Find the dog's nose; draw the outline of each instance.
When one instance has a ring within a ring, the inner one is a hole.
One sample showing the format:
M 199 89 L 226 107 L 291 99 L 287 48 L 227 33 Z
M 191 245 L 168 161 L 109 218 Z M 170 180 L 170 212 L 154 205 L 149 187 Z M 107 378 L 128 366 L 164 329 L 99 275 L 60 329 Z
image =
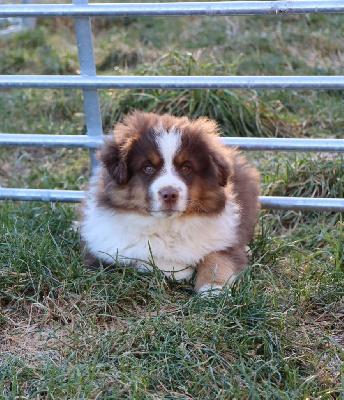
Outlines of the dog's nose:
M 159 194 L 160 194 L 160 196 L 164 202 L 169 203 L 171 204 L 176 202 L 179 196 L 179 194 L 177 190 L 175 189 L 169 188 L 167 189 L 161 190 Z

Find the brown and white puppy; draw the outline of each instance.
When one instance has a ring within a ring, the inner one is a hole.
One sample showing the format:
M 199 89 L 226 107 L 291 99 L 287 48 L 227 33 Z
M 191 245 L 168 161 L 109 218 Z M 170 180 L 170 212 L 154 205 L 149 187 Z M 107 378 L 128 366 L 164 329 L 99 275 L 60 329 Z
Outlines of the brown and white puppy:
M 154 264 L 169 277 L 179 280 L 190 279 L 197 268 L 195 291 L 200 292 L 221 288 L 224 284 L 230 284 L 237 274 L 248 265 L 246 254 L 246 245 L 251 238 L 259 207 L 258 197 L 260 188 L 258 173 L 235 148 L 228 148 L 221 144 L 216 123 L 206 118 L 201 118 L 191 121 L 186 117 L 179 118 L 168 115 L 159 116 L 155 114 L 136 111 L 115 126 L 113 138 L 107 139 L 100 152 L 101 167 L 92 179 L 84 206 L 81 224 L 81 235 L 87 249 L 86 262 L 89 266 L 102 260 L 105 264 L 111 264 L 116 260 L 125 264 L 133 264 L 140 270 L 152 269 L 148 260 L 153 256 Z

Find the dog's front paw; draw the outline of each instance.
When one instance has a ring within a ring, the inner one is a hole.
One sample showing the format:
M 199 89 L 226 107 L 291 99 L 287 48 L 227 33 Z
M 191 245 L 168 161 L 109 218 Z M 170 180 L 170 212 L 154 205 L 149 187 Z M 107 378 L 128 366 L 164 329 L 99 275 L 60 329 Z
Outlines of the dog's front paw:
M 214 284 L 216 283 L 212 284 L 206 284 L 199 288 L 198 293 L 202 296 L 200 297 L 218 296 L 222 292 L 223 286 L 218 284 Z

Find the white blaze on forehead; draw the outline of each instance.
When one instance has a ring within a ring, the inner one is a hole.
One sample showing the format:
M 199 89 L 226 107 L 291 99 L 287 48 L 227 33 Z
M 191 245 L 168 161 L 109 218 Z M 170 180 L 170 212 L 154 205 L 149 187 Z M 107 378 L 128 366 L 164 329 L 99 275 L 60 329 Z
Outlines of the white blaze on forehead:
M 187 187 L 176 171 L 173 161 L 181 147 L 181 132 L 172 127 L 168 132 L 161 126 L 156 132 L 155 141 L 159 152 L 163 160 L 163 166 L 157 178 L 155 179 L 150 188 L 150 192 L 152 200 L 152 211 L 158 212 L 162 211 L 164 206 L 158 193 L 165 188 L 173 188 L 177 190 L 179 194 L 177 204 L 175 205 L 176 211 L 184 212 L 186 210 L 188 193 Z
M 156 131 L 156 136 L 155 140 L 159 151 L 164 161 L 164 168 L 167 170 L 173 168 L 173 159 L 177 154 L 181 146 L 181 133 L 174 128 L 169 131 L 164 130 L 162 127 Z

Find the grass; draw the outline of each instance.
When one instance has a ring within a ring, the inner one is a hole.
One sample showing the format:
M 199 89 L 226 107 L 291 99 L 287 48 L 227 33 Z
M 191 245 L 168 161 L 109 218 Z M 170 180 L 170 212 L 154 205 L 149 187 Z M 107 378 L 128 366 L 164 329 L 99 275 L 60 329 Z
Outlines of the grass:
M 6 201 L 0 204 L 0 398 L 12 399 L 344 399 L 344 324 L 343 320 L 344 268 L 342 215 L 332 213 L 281 211 L 262 211 L 251 246 L 251 266 L 231 288 L 217 298 L 203 298 L 193 293 L 192 285 L 168 282 L 156 271 L 147 277 L 132 270 L 108 270 L 88 271 L 83 268 L 78 233 L 72 228 L 78 212 L 74 205 L 35 203 L 14 203 Z M 100 74 L 182 75 L 341 74 L 343 46 L 342 35 L 342 16 L 321 16 L 316 15 L 260 18 L 176 18 L 98 19 L 93 21 L 97 68 Z M 218 121 L 224 135 L 275 137 L 343 137 L 343 100 L 341 91 L 306 92 L 302 91 L 151 91 L 103 90 L 100 95 L 104 131 L 108 130 L 125 113 L 134 108 L 192 116 L 206 115 Z M 263 194 L 312 197 L 343 197 L 343 156 L 336 154 L 251 153 L 247 155 L 261 170 Z M 1 131 L 17 133 L 83 134 L 86 130 L 80 90 L 7 90 L 0 98 Z M 72 20 L 40 20 L 36 29 L 0 39 L 0 74 L 77 74 L 78 68 Z M 1 148 L 0 182 L 5 187 L 83 189 L 90 174 L 87 152 L 82 150 Z

